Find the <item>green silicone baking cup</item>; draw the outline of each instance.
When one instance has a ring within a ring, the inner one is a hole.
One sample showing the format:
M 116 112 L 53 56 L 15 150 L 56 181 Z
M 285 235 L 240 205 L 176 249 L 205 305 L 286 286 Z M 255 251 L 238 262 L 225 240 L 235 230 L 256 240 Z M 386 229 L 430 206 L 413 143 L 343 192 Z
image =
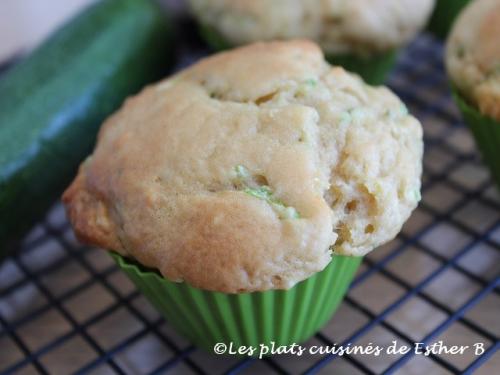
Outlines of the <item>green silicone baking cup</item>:
M 397 56 L 397 51 L 393 50 L 388 52 L 366 57 L 357 56 L 353 54 L 337 55 L 326 54 L 327 61 L 334 65 L 339 65 L 343 67 L 347 70 L 359 74 L 367 84 L 378 85 L 384 83 L 389 73 L 395 64 Z M 235 47 L 228 43 L 222 35 L 212 27 L 204 24 L 199 24 L 200 34 L 210 47 L 217 51 L 226 50 Z
M 484 161 L 490 169 L 493 178 L 500 189 L 500 122 L 493 119 L 482 114 L 474 107 L 467 102 L 455 88 L 452 91 L 454 99 L 458 106 L 466 123 L 471 130 L 476 142 L 477 147 L 480 149 Z
M 163 315 L 169 323 L 188 339 L 200 347 L 212 353 L 215 343 L 224 343 L 228 345 L 257 347 L 261 344 L 289 345 L 305 341 L 313 335 L 330 319 L 342 300 L 359 265 L 362 258 L 334 255 L 329 265 L 322 271 L 299 283 L 289 290 L 273 290 L 261 292 L 230 294 L 208 291 L 192 287 L 184 283 L 177 283 L 166 280 L 158 272 L 147 269 L 133 261 L 125 258 L 114 252 L 110 252 L 119 267 L 123 270 L 139 289 Z
M 217 30 L 211 26 L 204 24 L 200 23 L 198 26 L 199 34 L 212 49 L 216 51 L 221 51 L 235 47 L 228 42 Z
M 367 57 L 357 56 L 352 54 L 342 55 L 337 55 L 327 54 L 326 59 L 333 65 L 337 65 L 341 66 L 347 70 L 356 73 L 360 75 L 366 83 L 373 85 L 379 85 L 385 82 L 389 73 L 394 66 L 397 58 L 397 51 L 393 50 L 385 53 L 381 53 Z
M 448 33 L 452 26 L 455 19 L 460 12 L 471 0 L 437 0 L 433 13 L 428 25 L 428 30 L 438 37 L 444 39 L 447 37 Z

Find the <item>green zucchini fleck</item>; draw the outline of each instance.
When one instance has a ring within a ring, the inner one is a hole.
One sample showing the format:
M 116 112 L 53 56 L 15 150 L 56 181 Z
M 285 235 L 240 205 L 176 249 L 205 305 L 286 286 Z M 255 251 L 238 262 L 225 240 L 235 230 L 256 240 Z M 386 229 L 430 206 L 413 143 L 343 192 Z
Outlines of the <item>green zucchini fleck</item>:
M 238 185 L 243 187 L 243 192 L 251 196 L 264 201 L 271 205 L 273 209 L 277 212 L 280 219 L 296 219 L 300 218 L 300 215 L 294 207 L 286 206 L 282 201 L 275 197 L 271 188 L 266 185 L 258 185 L 256 184 L 247 168 L 241 165 L 238 165 L 234 168 L 236 176 L 236 181 Z

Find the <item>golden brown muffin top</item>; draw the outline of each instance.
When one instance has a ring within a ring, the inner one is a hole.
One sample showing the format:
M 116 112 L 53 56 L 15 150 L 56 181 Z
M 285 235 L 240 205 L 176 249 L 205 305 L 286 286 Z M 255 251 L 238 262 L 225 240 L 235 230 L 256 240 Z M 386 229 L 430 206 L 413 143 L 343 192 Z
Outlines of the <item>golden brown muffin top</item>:
M 169 280 L 187 282 L 195 287 L 224 292 L 257 291 L 289 287 L 321 270 L 331 261 L 332 251 L 340 254 L 363 255 L 394 237 L 419 201 L 422 148 L 422 133 L 420 123 L 407 112 L 402 102 L 385 87 L 370 87 L 354 75 L 326 64 L 319 47 L 307 40 L 255 44 L 209 57 L 173 77 L 148 87 L 131 99 L 102 126 L 94 153 L 82 164 L 78 176 L 63 196 L 72 223 L 79 238 L 88 243 L 117 251 L 161 272 Z

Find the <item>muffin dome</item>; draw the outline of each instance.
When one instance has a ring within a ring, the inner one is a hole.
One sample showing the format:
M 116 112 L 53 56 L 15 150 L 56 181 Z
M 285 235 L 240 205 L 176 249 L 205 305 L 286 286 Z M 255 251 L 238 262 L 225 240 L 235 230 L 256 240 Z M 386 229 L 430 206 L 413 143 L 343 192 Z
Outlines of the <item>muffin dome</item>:
M 448 40 L 446 54 L 446 66 L 452 81 L 462 95 L 478 108 L 483 114 L 500 121 L 500 44 L 499 40 L 500 32 L 500 0 L 475 0 L 463 11 L 455 23 Z
M 327 54 L 340 54 L 353 53 L 361 55 L 368 55 L 393 49 L 409 41 L 424 25 L 429 17 L 434 5 L 434 0 L 422 0 L 418 1 L 408 0 L 281 0 L 189 0 L 193 12 L 203 25 L 211 27 L 232 45 L 239 45 L 262 40 L 301 38 L 308 38 L 318 42 Z
M 226 292 L 258 291 L 287 288 L 321 270 L 330 262 L 332 253 L 362 255 L 395 236 L 419 200 L 422 151 L 422 133 L 420 123 L 409 114 L 400 100 L 386 88 L 366 86 L 358 77 L 326 63 L 319 47 L 307 40 L 255 44 L 211 56 L 169 79 L 148 87 L 131 99 L 102 126 L 93 155 L 82 164 L 77 177 L 62 197 L 77 236 L 85 242 L 117 251 L 161 272 L 168 280 L 183 281 L 203 289 Z

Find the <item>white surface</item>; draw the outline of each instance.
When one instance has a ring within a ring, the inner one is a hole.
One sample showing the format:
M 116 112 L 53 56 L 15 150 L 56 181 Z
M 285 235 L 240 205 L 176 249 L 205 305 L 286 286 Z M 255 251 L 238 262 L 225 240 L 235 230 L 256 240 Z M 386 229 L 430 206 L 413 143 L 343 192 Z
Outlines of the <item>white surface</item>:
M 55 29 L 81 9 L 95 0 L 0 0 L 0 63 L 18 53 L 31 49 L 43 40 Z

